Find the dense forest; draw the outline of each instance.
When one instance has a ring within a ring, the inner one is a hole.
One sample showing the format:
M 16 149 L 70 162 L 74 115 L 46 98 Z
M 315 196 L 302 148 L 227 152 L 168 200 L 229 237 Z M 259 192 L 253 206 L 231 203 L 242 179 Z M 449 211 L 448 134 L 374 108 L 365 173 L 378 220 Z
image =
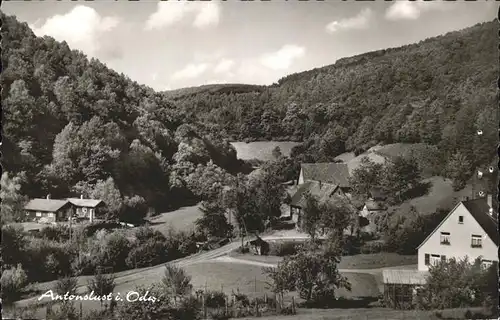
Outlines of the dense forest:
M 203 135 L 197 128 L 202 127 L 186 117 L 185 113 L 163 95 L 107 68 L 104 64 L 95 59 L 88 59 L 85 55 L 50 37 L 36 37 L 26 23 L 20 23 L 14 18 L 2 14 L 3 64 L 2 80 L 3 120 L 3 169 L 9 173 L 3 176 L 3 185 L 12 185 L 12 191 L 20 185 L 22 194 L 29 197 L 44 197 L 49 193 L 54 199 L 82 195 L 103 197 L 108 204 L 125 202 L 136 208 L 147 206 L 162 210 L 190 200 L 198 201 L 203 186 L 199 184 L 201 175 L 210 175 L 221 181 L 238 172 L 245 171 L 245 164 L 237 159 L 235 150 L 224 137 L 216 134 Z M 113 210 L 119 210 L 118 203 Z
M 50 193 L 53 198 L 83 195 L 103 198 L 116 211 L 147 206 L 160 210 L 203 199 L 204 194 L 222 186 L 240 172 L 249 172 L 249 165 L 237 159 L 231 140 L 290 140 L 304 142 L 291 153 L 297 161 L 329 161 L 344 151 L 360 152 L 378 143 L 421 142 L 434 146 L 432 162 L 440 165 L 438 173 L 464 181 L 478 165 L 489 165 L 494 157 L 497 140 L 496 79 L 497 27 L 491 22 L 398 48 L 377 51 L 339 60 L 332 65 L 285 77 L 272 86 L 232 85 L 212 85 L 166 92 L 157 92 L 107 68 L 104 64 L 49 37 L 36 37 L 26 24 L 2 14 L 3 53 L 2 57 L 3 143 L 3 184 L 28 197 L 44 197 Z
M 464 163 L 459 167 L 470 173 L 475 166 L 488 165 L 494 156 L 497 137 L 496 79 L 498 75 L 497 64 L 497 25 L 492 21 L 401 47 L 371 52 L 352 57 L 340 59 L 332 65 L 284 77 L 272 86 L 255 88 L 251 93 L 248 87 L 220 86 L 221 90 L 201 88 L 198 92 L 192 89 L 182 95 L 165 92 L 173 98 L 176 104 L 191 120 L 204 123 L 208 132 L 220 132 L 234 140 L 287 140 L 304 142 L 293 154 L 301 159 L 309 161 L 328 161 L 344 151 L 354 151 L 358 153 L 378 143 L 386 144 L 398 142 L 431 144 L 439 149 L 437 163 Z M 478 128 L 483 131 L 482 137 L 476 134 Z

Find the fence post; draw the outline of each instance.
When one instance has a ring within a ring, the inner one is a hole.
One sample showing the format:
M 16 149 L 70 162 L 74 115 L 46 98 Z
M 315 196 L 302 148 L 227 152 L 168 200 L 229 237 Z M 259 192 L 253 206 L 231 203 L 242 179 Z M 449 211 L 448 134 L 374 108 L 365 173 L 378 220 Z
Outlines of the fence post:
M 295 314 L 295 299 L 293 295 L 292 298 L 292 313 Z
M 80 301 L 79 305 L 79 309 L 80 319 L 83 319 L 83 314 L 82 301 Z
M 225 313 L 227 316 L 228 312 L 228 296 L 225 296 Z
M 268 301 L 267 291 L 264 296 L 264 301 L 267 305 Z
M 257 292 L 257 286 L 256 275 L 254 278 L 254 284 L 255 292 Z
M 202 295 L 202 299 L 203 315 L 204 319 L 208 318 L 207 317 L 207 310 L 205 298 L 206 296 L 206 292 Z
M 281 308 L 280 301 L 277 299 L 279 299 L 279 295 L 275 293 L 275 295 L 276 309 L 277 313 L 280 313 L 281 312 Z

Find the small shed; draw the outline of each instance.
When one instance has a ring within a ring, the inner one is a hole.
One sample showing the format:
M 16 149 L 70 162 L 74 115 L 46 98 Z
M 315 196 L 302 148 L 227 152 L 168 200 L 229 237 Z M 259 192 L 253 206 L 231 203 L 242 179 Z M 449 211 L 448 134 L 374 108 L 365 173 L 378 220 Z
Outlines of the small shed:
M 269 253 L 270 248 L 269 243 L 265 241 L 261 238 L 258 236 L 257 235 L 257 239 L 250 241 L 249 244 L 254 247 L 255 251 L 258 255 L 268 255 Z
M 414 299 L 416 296 L 418 288 L 419 288 L 426 284 L 427 280 L 428 272 L 413 270 L 404 270 L 386 269 L 383 270 L 384 300 L 387 307 L 398 309 L 410 309 L 414 304 Z

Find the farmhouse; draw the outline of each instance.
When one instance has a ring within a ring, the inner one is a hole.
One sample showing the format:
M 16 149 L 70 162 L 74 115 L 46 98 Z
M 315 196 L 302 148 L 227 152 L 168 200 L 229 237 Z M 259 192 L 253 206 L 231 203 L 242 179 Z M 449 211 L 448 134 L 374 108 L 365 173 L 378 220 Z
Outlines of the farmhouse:
M 48 195 L 46 199 L 38 198 L 32 199 L 25 205 L 24 209 L 28 218 L 32 221 L 43 223 L 49 223 L 63 221 L 67 221 L 68 217 L 72 216 L 74 212 L 74 207 L 69 201 L 65 200 L 61 200 L 51 199 Z
M 300 187 L 296 191 L 291 200 L 290 207 L 290 215 L 293 217 L 295 213 L 299 218 L 301 212 L 305 205 L 305 195 L 308 193 L 314 196 L 321 202 L 330 201 L 334 195 L 343 195 L 342 191 L 338 185 L 314 181 L 308 181 L 298 186 Z
M 418 270 L 424 271 L 428 270 L 429 266 L 435 264 L 439 261 L 451 258 L 462 259 L 466 257 L 471 261 L 481 257 L 484 265 L 487 266 L 491 265 L 493 261 L 498 261 L 498 257 L 499 235 L 497 229 L 497 216 L 492 207 L 492 198 L 489 194 L 486 198 L 481 198 L 459 202 L 449 213 L 428 237 L 422 243 L 418 248 Z
M 92 223 L 96 217 L 102 216 L 104 207 L 104 201 L 97 199 L 84 199 L 82 195 L 80 198 L 68 198 L 67 200 L 75 207 L 75 211 L 77 219 L 82 220 L 87 220 Z
M 305 163 L 301 164 L 301 168 L 298 181 L 298 185 L 304 184 L 306 182 L 313 181 L 332 184 L 337 186 L 343 190 L 341 191 L 348 192 L 350 189 L 349 176 L 349 172 L 347 164 L 343 163 Z

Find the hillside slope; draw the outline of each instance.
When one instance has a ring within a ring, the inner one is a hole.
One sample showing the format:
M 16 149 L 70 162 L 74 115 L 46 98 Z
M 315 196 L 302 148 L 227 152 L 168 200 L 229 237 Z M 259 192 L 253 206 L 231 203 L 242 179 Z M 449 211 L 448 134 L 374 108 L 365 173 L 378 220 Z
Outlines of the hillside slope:
M 70 49 L 65 42 L 61 43 L 50 37 L 37 38 L 26 23 L 20 23 L 15 18 L 2 14 L 3 70 L 1 77 L 3 88 L 3 169 L 13 176 L 22 178 L 22 193 L 30 197 L 44 197 L 49 193 L 54 198 L 84 195 L 94 195 L 107 196 L 110 204 L 126 200 L 135 206 L 140 202 L 161 210 L 178 205 L 183 205 L 189 199 L 200 195 L 199 175 L 209 170 L 214 178 L 221 180 L 229 179 L 230 174 L 242 170 L 242 163 L 236 159 L 236 153 L 233 147 L 219 135 L 201 135 L 197 129 L 198 125 L 187 119 L 183 112 L 163 95 L 107 68 L 104 64 L 95 59 L 88 60 L 83 53 Z
M 361 152 L 378 143 L 425 143 L 434 145 L 441 151 L 436 162 L 445 164 L 454 157 L 470 164 L 468 169 L 489 163 L 494 155 L 497 141 L 496 79 L 498 75 L 497 28 L 496 22 L 487 22 L 459 31 L 452 32 L 414 44 L 401 47 L 371 52 L 338 60 L 335 64 L 288 76 L 281 79 L 275 85 L 247 93 L 225 93 L 203 92 L 174 99 L 179 107 L 190 117 L 206 124 L 206 129 L 210 131 L 221 131 L 233 140 L 288 140 L 305 142 L 294 154 L 304 161 L 328 161 L 346 151 Z M 476 134 L 477 129 L 482 129 L 484 134 L 479 138 Z

